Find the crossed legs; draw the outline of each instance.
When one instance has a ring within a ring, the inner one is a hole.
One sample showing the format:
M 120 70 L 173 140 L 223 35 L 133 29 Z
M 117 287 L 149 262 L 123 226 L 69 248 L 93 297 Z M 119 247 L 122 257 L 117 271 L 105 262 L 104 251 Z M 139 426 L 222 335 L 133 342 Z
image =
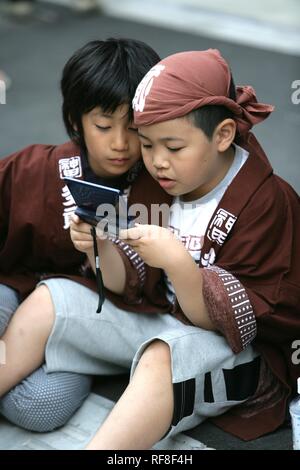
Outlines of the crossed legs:
M 173 413 L 173 395 L 170 352 L 168 345 L 162 341 L 156 340 L 147 347 L 140 360 L 130 383 L 106 420 L 88 446 L 87 449 L 149 449 L 169 430 Z M 44 361 L 46 343 L 51 332 L 54 320 L 54 309 L 47 286 L 39 286 L 20 306 L 13 317 L 2 339 L 6 345 L 6 364 L 0 367 L 0 396 L 2 396 L 40 366 Z M 41 305 L 44 306 L 41 312 Z

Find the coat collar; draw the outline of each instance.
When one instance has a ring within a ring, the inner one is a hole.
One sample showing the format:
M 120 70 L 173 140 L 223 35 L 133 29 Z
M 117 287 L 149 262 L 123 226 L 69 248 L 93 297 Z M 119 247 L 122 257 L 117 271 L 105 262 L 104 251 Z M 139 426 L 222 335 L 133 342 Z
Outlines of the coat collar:
M 224 244 L 229 234 L 240 214 L 253 195 L 258 189 L 273 172 L 272 168 L 263 150 L 260 146 L 253 134 L 249 133 L 247 141 L 242 142 L 243 148 L 249 152 L 248 158 L 225 192 L 209 222 L 204 239 L 204 243 L 201 252 L 201 258 L 200 263 L 203 268 L 213 264 L 218 253 Z

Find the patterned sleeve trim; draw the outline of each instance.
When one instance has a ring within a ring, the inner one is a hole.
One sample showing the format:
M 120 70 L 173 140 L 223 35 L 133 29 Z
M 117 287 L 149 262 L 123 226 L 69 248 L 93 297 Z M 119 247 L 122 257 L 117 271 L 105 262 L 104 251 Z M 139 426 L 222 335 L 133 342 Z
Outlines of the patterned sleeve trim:
M 237 353 L 243 350 L 252 342 L 256 335 L 257 331 L 256 319 L 249 298 L 245 289 L 237 278 L 227 271 L 216 266 L 212 266 L 202 270 L 203 280 L 203 294 L 208 313 L 212 321 L 220 332 L 225 336 L 233 352 Z
M 143 260 L 141 258 L 129 245 L 118 239 L 112 239 L 113 243 L 119 247 L 126 255 L 130 261 L 133 267 L 136 269 L 138 277 L 140 284 L 141 288 L 145 283 L 146 277 L 146 273 L 145 264 Z

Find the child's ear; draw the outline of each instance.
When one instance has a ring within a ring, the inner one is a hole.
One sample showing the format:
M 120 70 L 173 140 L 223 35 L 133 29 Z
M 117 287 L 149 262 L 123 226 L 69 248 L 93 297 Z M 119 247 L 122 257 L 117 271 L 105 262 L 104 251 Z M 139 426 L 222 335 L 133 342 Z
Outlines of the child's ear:
M 227 150 L 231 145 L 234 140 L 236 133 L 236 123 L 233 119 L 229 118 L 224 120 L 220 123 L 219 124 L 215 130 L 215 135 L 217 146 L 219 152 L 223 152 Z

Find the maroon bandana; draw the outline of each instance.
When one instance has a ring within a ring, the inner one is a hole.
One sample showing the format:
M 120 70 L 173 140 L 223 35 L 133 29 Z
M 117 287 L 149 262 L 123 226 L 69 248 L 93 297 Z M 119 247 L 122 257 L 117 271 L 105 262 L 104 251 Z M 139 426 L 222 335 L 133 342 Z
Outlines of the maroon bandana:
M 135 124 L 139 126 L 148 125 L 181 117 L 200 107 L 207 105 L 222 105 L 230 109 L 234 114 L 239 133 L 244 135 L 256 124 L 267 118 L 274 108 L 270 105 L 257 102 L 254 89 L 250 86 L 236 87 L 237 98 L 236 102 L 228 98 L 231 76 L 229 67 L 218 51 L 214 49 L 204 51 L 191 51 L 178 53 L 165 58 L 151 69 L 145 76 L 137 88 L 133 102 Z

